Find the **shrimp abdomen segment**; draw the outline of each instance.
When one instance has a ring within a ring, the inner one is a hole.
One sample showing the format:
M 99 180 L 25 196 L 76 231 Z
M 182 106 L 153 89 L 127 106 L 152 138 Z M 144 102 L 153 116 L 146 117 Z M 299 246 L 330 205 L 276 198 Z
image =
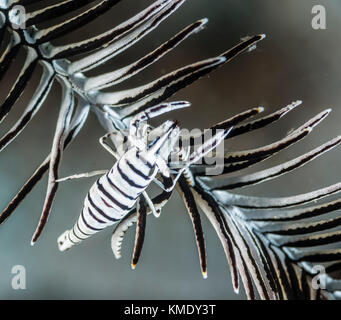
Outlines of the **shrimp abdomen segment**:
M 108 173 L 100 177 L 91 187 L 84 201 L 84 205 L 81 213 L 74 227 L 61 235 L 58 240 L 59 249 L 63 251 L 68 249 L 89 237 L 122 219 L 134 206 L 141 193 L 144 192 L 154 178 L 156 173 L 154 166 L 148 163 L 139 157 L 135 150 L 129 150 L 113 167 Z

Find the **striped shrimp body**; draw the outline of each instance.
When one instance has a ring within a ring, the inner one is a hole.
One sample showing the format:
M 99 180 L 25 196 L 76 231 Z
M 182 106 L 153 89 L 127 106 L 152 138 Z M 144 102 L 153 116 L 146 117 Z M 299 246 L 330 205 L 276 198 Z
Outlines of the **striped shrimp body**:
M 137 147 L 127 151 L 113 167 L 108 173 L 100 177 L 91 187 L 85 199 L 83 209 L 77 222 L 71 230 L 67 230 L 58 240 L 59 248 L 62 251 L 66 250 L 85 239 L 122 219 L 135 205 L 137 200 L 153 180 L 158 171 L 155 168 L 155 164 L 146 163 L 137 153 Z
M 73 176 L 58 180 L 59 182 L 76 178 L 89 177 L 101 174 L 100 178 L 92 185 L 84 201 L 83 208 L 79 217 L 72 229 L 64 232 L 57 240 L 60 251 L 67 250 L 98 232 L 116 223 L 122 219 L 137 205 L 145 212 L 144 208 L 147 204 L 157 218 L 160 213 L 154 206 L 146 191 L 149 186 L 153 181 L 165 191 L 170 192 L 174 189 L 177 181 L 192 163 L 196 162 L 217 146 L 228 134 L 228 130 L 223 130 L 210 139 L 191 154 L 183 149 L 175 147 L 180 135 L 180 129 L 175 121 L 167 121 L 152 130 L 146 123 L 140 124 L 146 120 L 172 110 L 189 106 L 188 102 L 175 102 L 155 106 L 135 116 L 130 122 L 129 133 L 126 137 L 128 147 L 122 153 L 105 142 L 110 137 L 121 145 L 122 141 L 118 141 L 118 133 L 110 133 L 99 139 L 102 146 L 112 154 L 117 160 L 113 167 L 108 171 L 97 171 Z M 182 167 L 172 171 L 172 155 L 181 155 L 188 154 L 183 160 Z M 157 177 L 158 173 L 161 179 Z

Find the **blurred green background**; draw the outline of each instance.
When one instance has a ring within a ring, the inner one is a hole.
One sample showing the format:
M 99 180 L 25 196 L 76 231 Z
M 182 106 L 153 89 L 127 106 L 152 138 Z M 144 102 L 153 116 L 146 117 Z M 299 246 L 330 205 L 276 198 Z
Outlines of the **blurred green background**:
M 268 36 L 255 50 L 242 56 L 177 94 L 173 99 L 184 99 L 192 102 L 191 108 L 153 120 L 154 126 L 168 117 L 179 119 L 182 126 L 189 128 L 204 128 L 251 107 L 260 105 L 266 108 L 266 113 L 276 110 L 298 99 L 304 102 L 302 106 L 271 127 L 232 140 L 228 147 L 232 150 L 257 147 L 284 137 L 288 131 L 299 126 L 325 108 L 333 108 L 333 113 L 304 141 L 246 172 L 273 166 L 308 151 L 340 134 L 341 107 L 340 72 L 341 47 L 340 42 L 341 18 L 341 4 L 339 0 L 287 0 L 283 1 L 263 0 L 187 0 L 183 6 L 156 30 L 138 44 L 95 72 L 108 71 L 132 62 L 156 47 L 189 24 L 206 16 L 210 21 L 207 28 L 187 41 L 160 61 L 120 87 L 125 88 L 146 83 L 169 71 L 195 61 L 217 55 L 239 42 L 240 38 L 263 32 Z M 123 258 L 116 262 L 110 247 L 111 230 L 106 230 L 66 253 L 59 253 L 55 239 L 66 229 L 71 227 L 78 216 L 85 196 L 95 178 L 64 183 L 60 188 L 45 232 L 35 247 L 30 247 L 30 240 L 39 218 L 45 194 L 46 178 L 41 182 L 7 222 L 0 229 L 0 299 L 242 299 L 246 298 L 243 291 L 238 295 L 233 294 L 227 263 L 221 246 L 212 228 L 203 216 L 208 252 L 208 280 L 202 280 L 191 222 L 176 191 L 159 219 L 149 218 L 144 248 L 141 260 L 135 272 L 130 269 L 130 259 L 134 238 L 134 227 L 129 231 L 123 244 Z M 45 105 L 23 134 L 0 155 L 0 202 L 2 209 L 50 151 L 60 99 L 60 87 L 56 84 Z M 307 192 L 338 182 L 340 178 L 340 149 L 336 149 L 305 167 L 276 180 L 241 190 L 243 194 L 278 196 Z M 65 155 L 60 176 L 112 167 L 112 157 L 98 145 L 98 138 L 105 133 L 92 113 L 83 130 Z M 118 24 L 147 6 L 153 1 L 124 0 L 109 12 L 78 32 L 57 41 L 63 43 L 96 34 Z M 16 108 L 0 128 L 1 135 L 10 127 L 26 105 L 39 80 L 38 71 Z M 27 290 L 16 291 L 11 288 L 11 270 L 14 265 L 25 265 L 27 274 Z M 316 4 L 324 5 L 327 11 L 327 30 L 312 30 L 312 7 Z M 19 58 L 12 70 L 2 82 L 0 95 L 2 99 L 13 80 L 22 62 Z

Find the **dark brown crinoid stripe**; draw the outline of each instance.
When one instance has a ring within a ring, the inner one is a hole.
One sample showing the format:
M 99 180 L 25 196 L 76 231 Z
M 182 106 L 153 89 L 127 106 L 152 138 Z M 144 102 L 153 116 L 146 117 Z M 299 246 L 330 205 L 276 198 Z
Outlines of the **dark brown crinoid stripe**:
M 109 131 L 126 128 L 129 121 L 135 114 L 161 102 L 188 85 L 244 52 L 254 47 L 265 36 L 261 35 L 246 38 L 231 49 L 215 57 L 181 68 L 143 86 L 124 91 L 101 91 L 115 86 L 136 75 L 171 51 L 187 38 L 201 30 L 208 23 L 205 19 L 194 22 L 165 43 L 136 62 L 124 68 L 94 77 L 87 77 L 85 72 L 93 70 L 131 47 L 156 28 L 183 4 L 185 0 L 155 0 L 149 7 L 118 26 L 89 39 L 57 46 L 50 43 L 86 25 L 116 5 L 120 0 L 66 0 L 49 6 L 38 0 L 1 0 L 0 5 L 0 42 L 3 49 L 0 55 L 0 80 L 10 71 L 20 51 L 25 51 L 26 60 L 18 77 L 0 107 L 0 123 L 10 113 L 25 90 L 39 63 L 44 70 L 39 84 L 21 116 L 13 126 L 0 140 L 0 152 L 12 142 L 26 127 L 44 104 L 56 79 L 63 89 L 54 139 L 50 153 L 0 215 L 0 224 L 4 223 L 45 174 L 49 172 L 48 186 L 41 219 L 33 239 L 33 243 L 39 238 L 48 219 L 58 187 L 58 173 L 64 150 L 74 140 L 86 121 L 90 110 L 96 113 L 101 124 Z M 241 280 L 250 299 L 255 298 L 257 290 L 262 299 L 276 299 L 337 298 L 341 284 L 331 277 L 339 271 L 341 252 L 334 245 L 340 242 L 339 217 L 325 218 L 326 214 L 340 209 L 340 200 L 307 207 L 301 206 L 341 191 L 341 183 L 305 194 L 281 198 L 246 197 L 228 191 L 273 179 L 302 166 L 340 143 L 339 137 L 310 152 L 278 166 L 254 173 L 231 178 L 229 174 L 252 166 L 269 158 L 305 138 L 328 114 L 327 109 L 281 140 L 260 148 L 224 154 L 222 176 L 214 178 L 205 175 L 208 164 L 193 165 L 179 182 L 178 189 L 185 202 L 194 227 L 203 274 L 206 275 L 207 264 L 205 246 L 199 211 L 199 206 L 212 224 L 222 244 L 231 267 L 234 289 L 238 290 Z M 213 126 L 213 130 L 233 127 L 227 139 L 263 128 L 280 119 L 300 104 L 296 102 L 274 113 L 252 121 L 248 120 L 264 110 L 260 108 L 254 108 Z M 137 263 L 143 244 L 146 213 L 152 212 L 143 201 L 138 208 L 134 210 L 117 225 L 112 238 L 112 245 L 115 255 L 119 257 L 122 240 L 127 228 L 138 220 L 137 236 L 133 264 Z M 313 290 L 311 283 L 314 273 L 314 263 L 324 266 L 328 273 L 325 290 Z M 25 29 L 13 29 L 13 22 L 18 4 L 26 7 Z M 36 26 L 47 24 L 52 17 L 68 15 L 85 7 L 82 12 L 41 29 Z M 160 210 L 167 202 L 172 194 L 164 192 L 153 200 L 156 208 Z

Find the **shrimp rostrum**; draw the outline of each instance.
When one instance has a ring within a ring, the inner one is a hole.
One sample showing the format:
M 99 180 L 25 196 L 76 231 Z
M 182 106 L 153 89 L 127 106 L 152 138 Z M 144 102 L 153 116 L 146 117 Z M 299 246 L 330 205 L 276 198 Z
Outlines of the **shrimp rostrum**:
M 105 228 L 113 225 L 121 220 L 136 206 L 138 213 L 138 226 L 134 256 L 132 266 L 136 265 L 143 240 L 146 217 L 148 206 L 155 216 L 159 216 L 161 210 L 155 207 L 146 190 L 153 181 L 161 188 L 163 193 L 171 194 L 180 176 L 193 164 L 215 149 L 228 135 L 229 129 L 220 130 L 213 136 L 191 153 L 190 147 L 179 147 L 178 143 L 181 134 L 181 130 L 177 122 L 168 120 L 156 128 L 152 128 L 146 121 L 163 113 L 190 106 L 189 102 L 173 102 L 152 107 L 138 114 L 131 119 L 129 129 L 118 132 L 109 133 L 99 139 L 102 146 L 114 156 L 117 160 L 109 171 L 97 171 L 75 175 L 58 180 L 57 182 L 78 178 L 89 177 L 97 175 L 102 175 L 91 187 L 84 201 L 84 205 L 80 215 L 73 228 L 64 232 L 58 239 L 58 246 L 61 251 L 67 250 Z M 107 143 L 110 138 L 114 144 Z

